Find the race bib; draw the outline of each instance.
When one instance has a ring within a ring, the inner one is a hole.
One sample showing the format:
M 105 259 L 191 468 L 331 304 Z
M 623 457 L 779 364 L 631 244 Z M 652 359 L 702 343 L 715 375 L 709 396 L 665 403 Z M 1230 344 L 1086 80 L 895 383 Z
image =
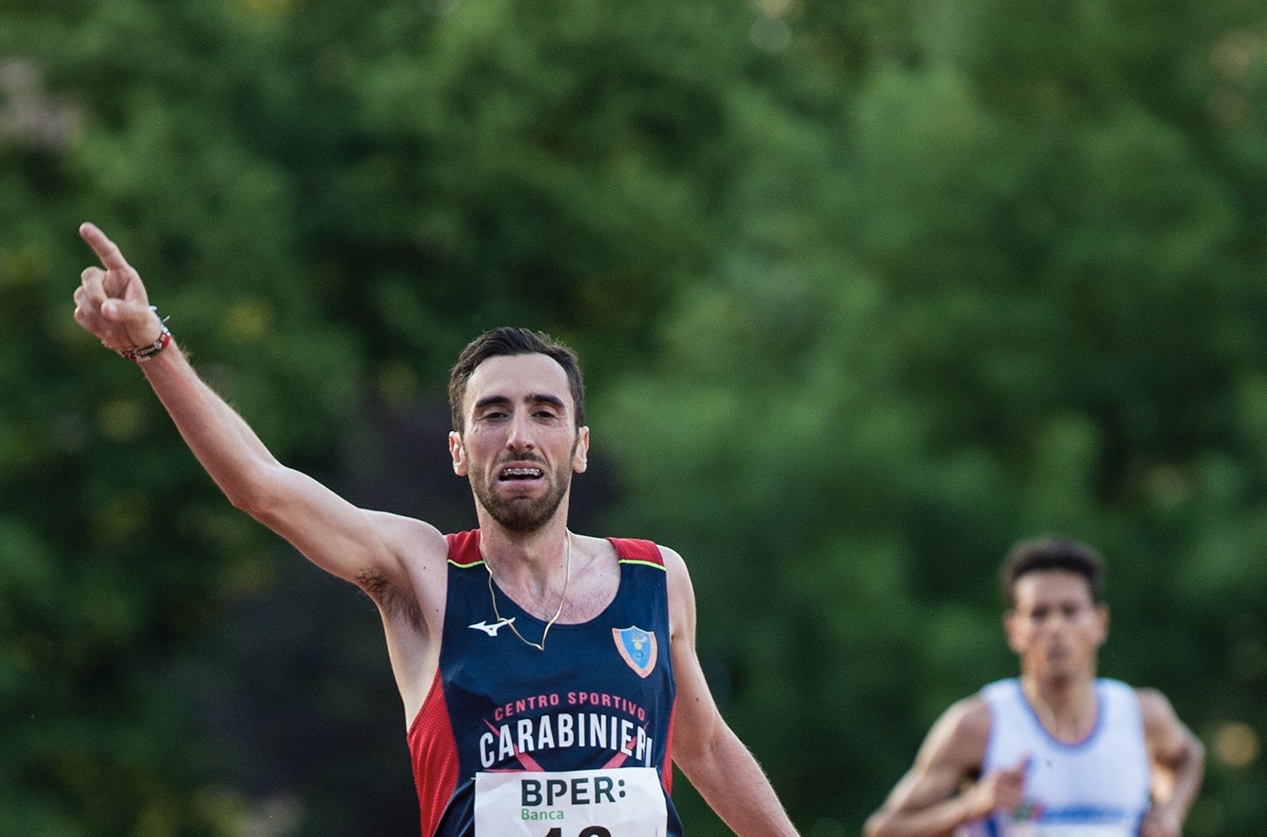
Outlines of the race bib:
M 475 837 L 665 837 L 667 829 L 667 807 L 657 771 L 648 767 L 560 772 L 478 772 L 475 777 Z

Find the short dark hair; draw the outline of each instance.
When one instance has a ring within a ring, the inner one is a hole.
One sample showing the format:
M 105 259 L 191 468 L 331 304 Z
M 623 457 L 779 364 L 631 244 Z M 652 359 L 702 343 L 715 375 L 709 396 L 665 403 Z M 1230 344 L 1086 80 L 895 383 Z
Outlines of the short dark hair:
M 1021 577 L 1031 572 L 1057 570 L 1073 572 L 1083 576 L 1086 581 L 1094 603 L 1099 604 L 1103 601 L 1104 579 L 1104 561 L 1100 554 L 1091 547 L 1060 535 L 1048 535 L 1035 539 L 1022 541 L 1013 546 L 1003 562 L 1001 576 L 1004 597 L 1009 607 L 1015 607 L 1015 585 Z
M 459 356 L 451 372 L 448 391 L 453 429 L 460 433 L 464 431 L 463 401 L 468 380 L 480 363 L 492 357 L 541 353 L 556 361 L 565 370 L 574 406 L 576 427 L 584 426 L 584 385 L 577 357 L 571 349 L 543 333 L 515 327 L 500 327 L 486 332 L 468 344 Z

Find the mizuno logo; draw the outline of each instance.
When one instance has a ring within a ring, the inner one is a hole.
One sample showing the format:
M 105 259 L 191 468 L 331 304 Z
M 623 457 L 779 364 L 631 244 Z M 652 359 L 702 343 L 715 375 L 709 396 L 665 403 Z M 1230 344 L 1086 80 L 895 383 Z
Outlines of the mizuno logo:
M 503 619 L 490 625 L 483 620 L 478 623 L 472 624 L 467 627 L 483 631 L 490 636 L 497 636 L 498 631 L 503 627 L 510 624 L 514 621 L 514 617 L 507 619 Z

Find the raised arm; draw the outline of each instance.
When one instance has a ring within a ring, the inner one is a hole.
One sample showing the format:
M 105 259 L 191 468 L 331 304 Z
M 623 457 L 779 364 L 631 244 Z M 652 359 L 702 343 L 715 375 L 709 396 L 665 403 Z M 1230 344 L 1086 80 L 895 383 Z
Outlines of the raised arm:
M 1155 689 L 1139 689 L 1138 693 L 1145 727 L 1145 738 L 1152 766 L 1152 791 L 1153 803 L 1141 826 L 1140 837 L 1179 837 L 1183 824 L 1201 786 L 1204 766 L 1204 748 L 1200 741 L 1179 719 L 1165 696 Z
M 988 708 L 977 695 L 955 703 L 935 723 L 922 744 L 912 768 L 901 778 L 884 803 L 867 821 L 864 827 L 865 837 L 941 837 L 970 822 L 981 819 L 998 810 L 1010 810 L 1022 803 L 1026 760 L 1005 770 L 994 771 L 974 782 L 983 762 L 990 724 Z
M 695 649 L 696 614 L 693 589 L 684 562 L 676 552 L 662 547 L 668 574 L 671 630 L 670 646 L 677 690 L 673 742 L 673 760 L 716 813 L 740 837 L 756 837 L 760 835 L 796 835 L 796 831 L 756 760 L 722 718 L 705 681 Z
M 92 224 L 84 224 L 79 232 L 101 260 L 102 267 L 86 268 L 74 296 L 76 321 L 109 348 L 120 352 L 164 346 L 138 363 L 194 455 L 233 504 L 285 538 L 317 565 L 368 590 L 383 607 L 387 591 L 406 591 L 433 586 L 411 575 L 442 572 L 446 547 L 442 535 L 425 523 L 357 508 L 311 478 L 278 462 L 244 420 L 199 377 L 174 342 L 166 346 L 163 324 L 150 306 L 145 286 L 114 243 Z M 410 603 L 401 596 L 394 601 L 416 616 L 425 603 Z M 418 627 L 425 629 L 428 619 L 418 618 Z

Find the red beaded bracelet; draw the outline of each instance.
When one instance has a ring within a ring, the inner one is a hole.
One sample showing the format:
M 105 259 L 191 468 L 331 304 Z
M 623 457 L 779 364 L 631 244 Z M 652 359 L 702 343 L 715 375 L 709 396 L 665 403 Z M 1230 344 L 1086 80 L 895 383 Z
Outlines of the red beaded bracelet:
M 118 354 L 124 358 L 138 363 L 147 361 L 167 347 L 171 343 L 172 336 L 167 326 L 163 325 L 162 332 L 155 342 L 146 346 L 118 351 Z

